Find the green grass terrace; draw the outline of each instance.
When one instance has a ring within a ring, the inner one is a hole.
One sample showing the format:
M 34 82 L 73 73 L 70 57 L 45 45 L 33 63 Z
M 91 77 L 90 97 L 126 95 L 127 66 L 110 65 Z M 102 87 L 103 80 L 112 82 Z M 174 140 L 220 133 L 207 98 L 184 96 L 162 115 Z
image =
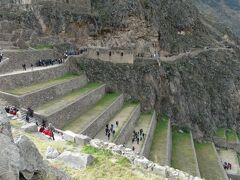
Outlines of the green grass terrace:
M 196 160 L 194 155 L 194 151 L 192 146 L 191 137 L 189 132 L 182 132 L 184 133 L 179 132 L 177 128 L 175 127 L 173 127 L 172 136 L 172 166 L 177 169 L 187 172 L 192 175 L 195 176 L 197 176 L 196 167 Z
M 220 128 L 216 131 L 215 136 L 216 136 L 220 138 L 226 139 L 225 129 L 224 128 Z
M 87 94 L 93 90 L 101 86 L 103 84 L 99 83 L 90 83 L 85 86 L 81 88 L 74 90 L 70 93 L 66 95 L 48 102 L 44 104 L 37 108 L 36 109 L 35 111 L 40 114 L 48 115 L 52 113 L 52 112 L 56 112 L 56 111 L 61 109 L 61 108 L 66 106 L 69 104 L 70 104 L 80 98 Z
M 16 95 L 22 95 L 33 92 L 47 88 L 51 86 L 52 86 L 64 83 L 73 79 L 74 79 L 79 76 L 79 74 L 73 73 L 66 73 L 66 74 L 58 78 L 52 80 L 39 83 L 33 84 L 29 86 L 26 86 L 17 88 L 10 90 L 7 91 L 8 93 Z
M 108 93 L 101 99 L 92 107 L 87 111 L 81 115 L 77 118 L 71 121 L 65 125 L 63 129 L 72 131 L 76 133 L 80 133 L 83 129 L 85 127 L 96 118 L 103 112 L 118 98 L 120 94 L 118 93 Z
M 207 143 L 203 144 L 199 143 L 195 143 L 195 147 L 198 160 L 199 167 L 200 171 L 201 177 L 206 179 L 209 180 L 225 180 L 223 173 L 218 163 L 218 159 L 214 151 L 213 146 L 211 143 Z
M 166 165 L 166 155 L 167 137 L 168 123 L 169 121 L 167 117 L 162 117 L 160 121 L 157 122 L 156 128 L 154 134 L 153 140 L 150 152 L 150 157 L 148 158 L 154 162 L 158 163 L 162 165 Z
M 238 142 L 238 138 L 236 132 L 233 130 L 228 129 L 227 131 L 226 129 L 226 133 L 227 141 L 230 143 L 237 143 Z

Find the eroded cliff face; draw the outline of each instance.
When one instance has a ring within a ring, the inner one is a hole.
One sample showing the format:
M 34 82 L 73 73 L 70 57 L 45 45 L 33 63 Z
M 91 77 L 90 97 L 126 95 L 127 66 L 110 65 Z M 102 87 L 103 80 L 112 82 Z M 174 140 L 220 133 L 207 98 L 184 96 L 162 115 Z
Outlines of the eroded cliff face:
M 74 43 L 78 46 L 97 46 L 110 47 L 131 48 L 135 53 L 139 53 L 143 52 L 149 55 L 156 51 L 160 51 L 167 54 L 175 54 L 187 51 L 193 48 L 202 48 L 206 46 L 221 47 L 224 35 L 228 33 L 224 28 L 212 28 L 213 24 L 209 21 L 205 21 L 203 16 L 200 15 L 198 11 L 189 0 L 184 1 L 168 0 L 148 0 L 150 1 L 140 0 L 136 1 L 130 0 L 121 0 L 99 1 L 91 0 L 92 8 L 91 12 L 85 12 L 66 4 L 50 2 L 41 2 L 31 5 L 8 4 L 1 6 L 0 17 L 0 24 L 1 36 L 14 42 L 20 37 L 30 45 L 41 44 L 49 44 Z
M 171 119 L 173 123 L 183 128 L 189 128 L 193 130 L 195 136 L 199 138 L 204 135 L 208 136 L 219 127 L 227 127 L 239 130 L 240 112 L 240 60 L 240 54 L 228 49 L 212 49 L 200 53 L 192 57 L 184 56 L 174 61 L 166 62 L 161 62 L 161 67 L 156 61 L 150 60 L 146 60 L 133 65 L 121 64 L 115 64 L 94 60 L 82 59 L 72 60 L 73 63 L 86 72 L 90 80 L 95 81 L 102 81 L 106 83 L 110 90 L 117 90 L 124 93 L 127 99 L 131 99 L 140 101 L 142 106 L 142 111 L 148 111 L 154 108 L 158 113 L 158 115 L 167 114 Z

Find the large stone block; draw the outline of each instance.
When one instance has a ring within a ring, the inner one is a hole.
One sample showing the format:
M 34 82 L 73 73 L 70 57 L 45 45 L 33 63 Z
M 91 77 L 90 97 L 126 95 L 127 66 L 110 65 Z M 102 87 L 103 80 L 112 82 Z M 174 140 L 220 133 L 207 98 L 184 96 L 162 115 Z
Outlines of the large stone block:
M 38 130 L 38 128 L 36 124 L 34 123 L 28 123 L 24 125 L 20 128 L 25 132 L 37 132 Z
M 93 156 L 81 153 L 74 153 L 69 151 L 65 151 L 55 159 L 63 161 L 66 165 L 67 165 L 73 168 L 80 169 L 85 168 L 89 165 L 94 161 L 94 157 Z
M 46 154 L 46 158 L 49 159 L 55 159 L 58 155 L 59 157 L 59 152 L 55 149 L 54 148 L 49 146 L 48 148 L 47 146 Z
M 75 138 L 76 134 L 71 131 L 64 131 L 63 134 L 63 139 L 67 141 L 74 142 L 75 142 Z
M 75 143 L 79 145 L 85 145 L 90 143 L 91 138 L 90 138 L 87 136 L 81 134 L 77 134 L 75 137 Z

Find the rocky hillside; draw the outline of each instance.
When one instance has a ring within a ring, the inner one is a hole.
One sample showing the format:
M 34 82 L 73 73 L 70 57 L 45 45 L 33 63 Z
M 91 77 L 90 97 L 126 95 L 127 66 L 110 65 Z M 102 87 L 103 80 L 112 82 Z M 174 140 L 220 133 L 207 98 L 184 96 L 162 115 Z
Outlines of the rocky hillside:
M 123 0 L 99 1 L 91 0 L 92 8 L 91 12 L 78 11 L 78 9 L 66 4 L 50 2 L 43 2 L 32 5 L 23 5 L 9 4 L 1 6 L 0 21 L 1 36 L 6 37 L 6 33 L 9 40 L 14 42 L 19 38 L 25 40 L 29 45 L 42 44 L 77 43 L 78 46 L 103 46 L 125 48 L 131 48 L 137 53 L 144 53 L 149 54 L 155 51 L 161 51 L 165 54 L 176 54 L 180 52 L 185 52 L 193 48 L 202 48 L 206 46 L 220 47 L 224 37 L 233 38 L 224 28 L 219 28 L 210 22 L 206 20 L 204 16 L 200 15 L 197 9 L 189 0 L 185 1 L 163 0 L 152 0 L 148 1 L 144 0 L 132 1 Z
M 240 36 L 240 19 L 239 21 L 240 13 L 240 1 L 238 0 L 194 0 L 195 4 L 196 4 L 200 11 L 208 17 L 210 16 L 214 17 L 215 21 L 216 21 L 219 23 L 223 23 L 229 26 L 233 31 L 236 35 Z

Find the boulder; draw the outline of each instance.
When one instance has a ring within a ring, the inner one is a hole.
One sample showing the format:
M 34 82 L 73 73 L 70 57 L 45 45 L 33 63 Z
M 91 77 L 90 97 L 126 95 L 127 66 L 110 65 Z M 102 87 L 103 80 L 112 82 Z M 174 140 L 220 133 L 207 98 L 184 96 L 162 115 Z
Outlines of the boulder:
M 59 155 L 56 159 L 59 160 L 63 161 L 65 164 L 73 168 L 80 169 L 85 168 L 89 165 L 94 161 L 94 157 L 90 155 L 81 153 L 76 153 L 68 151 L 64 151 L 63 153 Z
M 134 160 L 134 164 L 140 166 L 145 167 L 143 168 L 147 169 L 150 162 L 148 159 L 144 158 L 135 158 Z
M 19 151 L 15 144 L 13 143 L 11 138 L 4 134 L 0 133 L 0 147 L 1 145 L 0 152 L 0 179 L 7 180 L 17 180 L 19 177 L 19 171 L 20 163 L 19 165 L 20 156 Z
M 155 166 L 153 168 L 153 172 L 156 174 L 161 176 L 165 178 L 166 176 L 166 171 L 167 173 L 166 168 L 167 167 L 157 165 L 156 163 Z
M 55 159 L 58 155 L 59 157 L 59 152 L 55 149 L 54 148 L 49 146 L 48 148 L 47 146 L 46 154 L 45 154 L 47 159 Z
M 79 145 L 85 145 L 90 143 L 91 138 L 87 136 L 81 134 L 77 134 L 75 137 L 75 143 Z
M 15 143 L 19 149 L 20 157 L 20 165 L 19 169 L 21 174 L 23 175 L 25 179 L 32 179 L 33 176 L 35 172 L 39 172 L 44 171 L 44 166 L 43 157 L 42 157 L 34 143 L 25 136 L 21 136 L 16 139 Z
M 34 123 L 28 123 L 24 125 L 20 128 L 25 132 L 38 132 L 38 128 L 36 124 Z
M 64 131 L 63 134 L 63 139 L 67 141 L 74 142 L 75 142 L 75 136 L 78 134 L 76 134 L 71 131 Z

